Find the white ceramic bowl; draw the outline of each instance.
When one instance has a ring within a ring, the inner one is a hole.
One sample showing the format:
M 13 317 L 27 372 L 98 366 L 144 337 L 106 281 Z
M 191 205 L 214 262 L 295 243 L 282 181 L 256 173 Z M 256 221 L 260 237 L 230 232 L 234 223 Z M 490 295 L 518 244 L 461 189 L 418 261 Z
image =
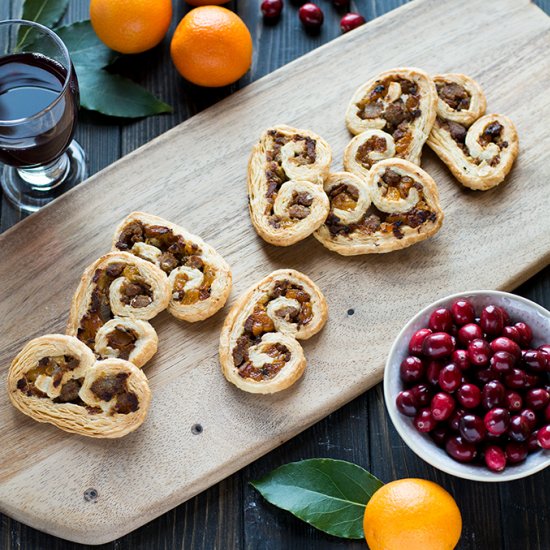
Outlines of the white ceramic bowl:
M 400 435 L 411 450 L 424 460 L 436 468 L 461 478 L 488 482 L 507 481 L 522 478 L 544 469 L 550 465 L 550 450 L 531 453 L 523 463 L 506 467 L 502 473 L 492 472 L 483 466 L 459 463 L 448 456 L 444 450 L 436 446 L 427 434 L 420 433 L 414 428 L 411 418 L 401 414 L 395 404 L 396 395 L 404 388 L 399 373 L 400 362 L 408 355 L 408 342 L 415 331 L 428 325 L 429 316 L 437 307 L 450 307 L 454 300 L 462 296 L 471 300 L 478 313 L 486 305 L 492 304 L 505 307 L 514 321 L 522 320 L 529 324 L 534 332 L 533 347 L 550 342 L 550 312 L 539 305 L 519 296 L 499 291 L 472 291 L 448 296 L 432 303 L 415 315 L 402 329 L 393 344 L 386 364 L 384 378 L 384 392 L 386 404 L 391 420 Z

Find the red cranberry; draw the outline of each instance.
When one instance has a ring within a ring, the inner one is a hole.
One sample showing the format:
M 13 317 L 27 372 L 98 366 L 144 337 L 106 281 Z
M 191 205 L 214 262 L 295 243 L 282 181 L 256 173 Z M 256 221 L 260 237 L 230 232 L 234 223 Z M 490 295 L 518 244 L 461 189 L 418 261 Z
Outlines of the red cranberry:
M 493 380 L 486 383 L 483 388 L 482 393 L 482 404 L 485 409 L 490 409 L 504 405 L 505 390 L 504 386 L 499 381 Z
M 265 19 L 272 20 L 279 18 L 283 8 L 283 0 L 264 0 L 261 4 L 261 11 Z
M 493 352 L 507 352 L 513 355 L 518 360 L 521 356 L 521 349 L 518 344 L 511 339 L 506 337 L 500 336 L 502 337 L 498 337 L 491 342 L 490 346 Z
M 518 392 L 511 390 L 506 390 L 505 395 L 504 401 L 504 405 L 509 411 L 514 412 L 521 410 L 523 405 L 523 401 L 521 396 Z
M 341 18 L 340 23 L 341 32 L 346 33 L 357 28 L 365 23 L 366 21 L 364 17 L 357 13 L 347 13 Z
M 510 419 L 510 413 L 504 408 L 497 407 L 492 409 L 485 414 L 484 421 L 485 426 L 488 432 L 493 435 L 498 436 L 504 434 L 507 430 L 509 425 Z
M 523 409 L 525 410 L 521 411 L 520 415 L 527 423 L 531 432 L 536 428 L 537 424 L 537 419 L 536 415 L 534 411 L 530 409 Z
M 508 312 L 504 307 L 500 306 L 496 306 L 501 312 L 503 320 L 505 326 L 510 324 L 511 320 L 510 316 Z
M 505 326 L 502 332 L 502 336 L 506 337 L 510 339 L 519 344 L 521 341 L 521 336 L 519 331 L 516 327 L 512 326 Z
M 432 312 L 429 321 L 428 325 L 431 330 L 435 333 L 440 332 L 450 332 L 452 327 L 453 323 L 452 315 L 450 310 L 446 308 L 438 308 Z
M 503 450 L 499 446 L 493 445 L 489 445 L 485 450 L 484 457 L 485 463 L 490 470 L 496 472 L 500 472 L 504 470 L 506 466 L 506 456 Z
M 541 380 L 540 376 L 526 372 L 525 375 L 525 388 L 531 388 L 539 386 L 541 382 Z
M 433 359 L 439 359 L 451 355 L 455 347 L 455 342 L 453 337 L 447 333 L 443 332 L 438 332 L 427 335 L 423 342 L 423 353 L 427 356 Z
M 460 433 L 465 440 L 474 443 L 479 443 L 484 440 L 486 433 L 486 428 L 482 419 L 476 415 L 468 413 L 461 418 L 459 422 L 459 429 Z
M 506 351 L 496 351 L 493 355 L 490 360 L 490 365 L 493 371 L 503 374 L 511 371 L 515 364 L 516 358 L 510 353 Z
M 402 362 L 400 366 L 400 375 L 402 380 L 406 383 L 412 383 L 419 382 L 423 378 L 425 370 L 424 364 L 420 358 L 413 356 L 407 356 Z
M 312 30 L 316 30 L 320 28 L 323 22 L 324 18 L 323 12 L 316 4 L 310 3 L 306 3 L 300 7 L 299 12 L 299 16 L 300 20 L 305 27 Z
M 545 344 L 543 345 L 542 345 L 537 348 L 538 350 L 543 352 L 547 357 L 547 358 L 550 362 L 550 344 Z
M 476 366 L 482 366 L 486 365 L 489 361 L 491 354 L 491 350 L 489 344 L 484 340 L 480 338 L 476 338 L 468 343 L 468 356 L 472 364 Z
M 442 369 L 439 374 L 438 382 L 440 387 L 445 391 L 451 393 L 457 390 L 461 384 L 463 379 L 462 372 L 457 366 L 452 363 Z
M 433 429 L 429 434 L 432 440 L 440 447 L 444 447 L 448 434 L 447 428 L 444 424 L 440 424 Z M 538 448 L 538 442 L 537 444 L 537 450 Z
M 507 387 L 511 389 L 521 389 L 525 387 L 526 383 L 526 376 L 524 371 L 519 369 L 514 368 L 512 371 L 504 375 L 504 382 Z
M 504 321 L 502 312 L 500 308 L 492 305 L 490 305 L 483 308 L 480 317 L 480 326 L 483 331 L 484 332 L 489 335 L 499 335 L 502 331 L 504 327 Z
M 459 342 L 463 345 L 467 345 L 471 341 L 477 339 L 483 338 L 483 332 L 478 325 L 473 323 L 469 323 L 461 327 L 458 332 L 457 337 Z
M 482 386 L 489 382 L 493 380 L 498 380 L 500 375 L 492 370 L 491 368 L 483 368 L 485 369 L 480 369 L 475 372 L 474 376 L 477 381 L 480 382 L 481 386 Z
M 477 449 L 475 445 L 465 440 L 460 436 L 453 436 L 447 440 L 445 448 L 447 453 L 454 459 L 460 462 L 471 462 L 477 455 Z
M 542 388 L 535 388 L 529 390 L 525 396 L 526 405 L 535 410 L 541 410 L 545 408 L 550 401 L 550 393 L 546 389 Z
M 406 390 L 399 392 L 396 398 L 396 405 L 399 411 L 404 415 L 414 417 L 417 413 L 417 406 L 416 400 L 414 394 L 411 390 Z
M 467 370 L 470 366 L 470 362 L 468 356 L 467 351 L 462 349 L 457 349 L 451 354 L 451 359 L 452 363 L 456 364 L 461 370 Z
M 545 409 L 544 413 L 544 417 L 547 422 L 550 422 L 550 403 Z
M 550 449 L 550 425 L 546 425 L 539 429 L 537 435 L 537 439 L 538 443 L 542 448 L 546 450 Z
M 521 462 L 526 459 L 528 452 L 527 444 L 511 441 L 506 444 L 505 451 L 506 456 L 508 463 L 512 464 L 516 464 Z
M 460 298 L 456 300 L 451 306 L 451 310 L 454 321 L 459 325 L 465 325 L 474 321 L 475 317 L 475 310 L 473 304 L 469 300 Z
M 524 347 L 526 347 L 530 345 L 533 336 L 532 331 L 529 325 L 523 322 L 517 322 L 514 326 L 518 331 L 520 335 L 520 342 L 517 342 Z
M 532 371 L 538 373 L 547 371 L 548 360 L 546 355 L 543 351 L 537 350 L 527 350 L 523 355 L 523 363 Z
M 443 367 L 442 363 L 436 360 L 431 360 L 428 364 L 426 371 L 426 377 L 429 383 L 433 385 L 437 385 L 439 378 L 439 374 Z
M 415 355 L 420 355 L 422 352 L 422 350 L 424 339 L 433 332 L 427 328 L 422 328 L 414 333 L 411 338 L 409 342 L 409 353 Z
M 418 407 L 425 407 L 429 406 L 431 400 L 432 394 L 430 390 L 426 384 L 419 384 L 414 386 L 411 391 L 412 391 L 416 401 Z
M 466 383 L 461 386 L 458 390 L 456 394 L 457 401 L 464 407 L 468 409 L 472 409 L 477 407 L 481 402 L 481 391 L 477 385 L 470 383 Z
M 540 447 L 538 443 L 538 430 L 537 430 L 533 432 L 532 433 L 527 441 L 527 448 L 529 453 L 540 450 Z
M 446 393 L 440 392 L 435 395 L 432 399 L 430 407 L 433 418 L 438 422 L 445 421 L 450 417 L 454 410 L 455 406 L 455 401 L 450 395 Z
M 509 437 L 515 441 L 519 442 L 523 442 L 527 440 L 531 432 L 528 421 L 520 415 L 516 415 L 511 417 L 508 429 L 508 433 Z
M 436 427 L 436 421 L 433 417 L 431 412 L 429 408 L 425 408 L 420 410 L 413 420 L 413 423 L 417 430 L 424 433 L 428 432 L 432 430 Z

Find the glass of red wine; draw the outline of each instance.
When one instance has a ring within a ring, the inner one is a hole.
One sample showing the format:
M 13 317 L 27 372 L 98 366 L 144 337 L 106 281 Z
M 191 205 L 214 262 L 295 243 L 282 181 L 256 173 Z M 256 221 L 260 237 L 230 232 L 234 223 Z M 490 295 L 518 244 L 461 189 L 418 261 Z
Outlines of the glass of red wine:
M 27 212 L 35 211 L 87 177 L 85 156 L 81 147 L 73 138 L 79 104 L 79 92 L 77 78 L 66 46 L 53 31 L 37 23 L 21 20 L 0 20 L 0 162 L 5 164 L 0 173 L 0 180 L 5 197 L 21 210 Z

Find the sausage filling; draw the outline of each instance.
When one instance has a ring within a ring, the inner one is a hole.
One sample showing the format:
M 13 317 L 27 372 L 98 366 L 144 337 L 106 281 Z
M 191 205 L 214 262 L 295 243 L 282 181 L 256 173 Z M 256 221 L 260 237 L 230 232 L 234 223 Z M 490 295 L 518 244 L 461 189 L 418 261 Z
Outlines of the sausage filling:
M 128 388 L 127 380 L 130 373 L 124 372 L 113 375 L 108 375 L 100 377 L 93 382 L 90 387 L 90 391 L 99 399 L 103 401 L 108 402 L 115 398 L 116 401 L 111 410 L 111 414 L 117 413 L 120 414 L 127 414 L 137 411 L 139 407 L 138 399 L 135 393 L 131 392 Z
M 375 152 L 384 153 L 387 149 L 387 141 L 382 137 L 374 135 L 358 147 L 355 157 L 355 160 L 365 168 L 369 170 L 376 161 L 375 161 L 370 158 L 370 153 Z
M 107 336 L 107 344 L 110 348 L 118 351 L 117 357 L 121 359 L 128 360 L 131 354 L 134 350 L 136 346 L 136 343 L 139 338 L 138 334 L 133 330 L 118 324 L 112 331 L 110 331 Z
M 436 87 L 438 95 L 450 108 L 457 111 L 466 110 L 470 109 L 471 95 L 463 86 L 453 82 L 436 82 Z

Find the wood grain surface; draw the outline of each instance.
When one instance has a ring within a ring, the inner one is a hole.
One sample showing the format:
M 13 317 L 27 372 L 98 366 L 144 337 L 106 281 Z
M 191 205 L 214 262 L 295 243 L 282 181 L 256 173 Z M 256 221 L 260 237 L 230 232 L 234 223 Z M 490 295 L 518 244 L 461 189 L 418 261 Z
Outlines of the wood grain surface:
M 226 386 L 218 371 L 215 353 L 216 337 L 223 315 L 199 326 L 185 326 L 163 316 L 156 324 L 164 347 L 148 371 L 156 397 L 151 416 L 143 430 L 114 445 L 70 437 L 24 419 L 0 401 L 0 417 L 4 426 L 0 461 L 0 496 L 4 512 L 51 532 L 95 543 L 114 537 L 159 514 L 259 456 L 378 381 L 383 358 L 397 329 L 421 304 L 451 291 L 472 288 L 512 288 L 548 262 L 544 185 L 548 175 L 548 155 L 539 141 L 544 129 L 540 122 L 548 112 L 548 20 L 533 5 L 510 0 L 498 3 L 468 2 L 468 8 L 450 3 L 420 2 L 335 42 L 223 102 L 131 156 L 0 238 L 2 299 L 0 313 L 12 320 L 0 339 L 2 369 L 26 339 L 63 326 L 71 292 L 83 267 L 107 247 L 113 226 L 129 209 L 140 208 L 175 219 L 210 240 L 234 264 L 236 284 L 233 297 L 273 267 L 299 267 L 318 281 L 328 295 L 333 317 L 325 332 L 305 347 L 311 364 L 305 379 L 291 393 L 267 400 L 248 397 Z M 311 239 L 288 251 L 265 246 L 253 233 L 245 212 L 244 173 L 248 149 L 263 127 L 281 121 L 313 128 L 331 142 L 338 160 L 348 137 L 343 124 L 343 110 L 354 88 L 372 74 L 391 65 L 413 63 L 432 71 L 464 70 L 480 80 L 489 97 L 489 108 L 507 113 L 517 122 L 524 151 L 506 186 L 483 195 L 459 190 L 438 160 L 426 153 L 425 166 L 440 184 L 447 221 L 440 235 L 434 240 L 385 258 L 343 259 L 332 255 Z M 415 43 L 405 57 L 397 46 L 403 32 Z M 345 54 L 356 47 L 372 53 L 365 59 Z M 95 487 L 99 497 L 83 499 L 85 489 Z M 200 421 L 204 433 L 193 436 L 191 426 Z M 470 8 L 476 8 L 478 21 L 469 21 Z M 388 429 L 381 418 L 372 428 Z M 434 35 L 443 42 L 434 53 Z M 465 45 L 463 29 L 468 28 L 469 43 Z M 212 151 L 211 159 L 204 156 L 204 148 Z M 255 514 L 247 507 L 245 518 Z M 374 460 L 384 469 L 384 460 Z

